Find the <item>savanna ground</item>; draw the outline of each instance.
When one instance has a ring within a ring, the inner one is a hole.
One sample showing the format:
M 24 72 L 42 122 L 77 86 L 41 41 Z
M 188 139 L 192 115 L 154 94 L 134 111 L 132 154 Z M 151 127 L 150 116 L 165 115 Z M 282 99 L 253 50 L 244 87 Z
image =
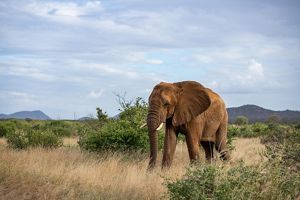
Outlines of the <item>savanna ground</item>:
M 63 140 L 64 146 L 55 149 L 33 148 L 25 150 L 15 150 L 7 147 L 5 139 L 0 139 L 0 199 L 153 199 L 168 198 L 166 195 L 166 185 L 165 180 L 169 178 L 173 179 L 180 178 L 184 175 L 189 164 L 187 149 L 185 143 L 180 141 L 177 146 L 174 161 L 171 169 L 167 171 L 161 171 L 160 166 L 150 173 L 147 172 L 148 157 L 143 154 L 128 159 L 124 159 L 127 155 L 120 153 L 95 154 L 82 151 L 78 146 L 76 137 L 70 137 Z M 244 160 L 246 165 L 259 165 L 265 158 L 261 155 L 265 148 L 259 138 L 239 138 L 233 141 L 235 148 L 232 152 L 232 162 L 224 164 L 220 161 L 217 161 L 211 165 L 224 165 L 229 168 L 240 160 Z M 201 162 L 205 162 L 203 153 L 201 156 Z M 161 153 L 158 160 L 161 161 Z

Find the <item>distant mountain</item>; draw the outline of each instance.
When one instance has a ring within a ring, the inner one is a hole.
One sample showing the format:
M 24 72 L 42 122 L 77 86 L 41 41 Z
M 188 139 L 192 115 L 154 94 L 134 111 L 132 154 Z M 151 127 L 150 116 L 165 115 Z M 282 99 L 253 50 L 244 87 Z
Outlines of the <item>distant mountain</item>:
M 228 113 L 229 117 L 229 122 L 234 122 L 237 116 L 246 116 L 251 123 L 256 122 L 265 122 L 271 116 L 278 116 L 281 121 L 284 122 L 300 122 L 300 111 L 284 110 L 286 111 L 275 111 L 267 109 L 254 105 L 242 105 L 244 106 L 227 108 Z
M 248 119 L 250 123 L 257 122 L 263 122 L 267 121 L 270 116 L 278 116 L 281 121 L 284 122 L 300 122 L 300 111 L 284 110 L 286 111 L 275 111 L 263 108 L 256 105 L 242 105 L 244 106 L 237 107 L 233 107 L 227 108 L 228 113 L 229 117 L 229 122 L 231 123 L 235 121 L 237 116 L 246 116 Z M 51 118 L 41 111 L 37 110 L 38 111 L 22 111 L 11 114 L 0 114 L 0 119 L 27 119 L 25 118 L 40 120 L 51 120 Z M 91 117 L 83 117 L 79 119 L 77 119 L 81 121 L 95 119 Z M 120 115 L 120 114 L 113 116 L 112 119 L 119 119 Z
M 79 121 L 84 121 L 95 120 L 95 118 L 91 117 L 82 117 L 77 120 Z
M 0 119 L 27 119 L 44 120 L 50 120 L 51 118 L 41 111 L 37 110 L 35 111 L 22 111 L 11 114 L 0 114 Z

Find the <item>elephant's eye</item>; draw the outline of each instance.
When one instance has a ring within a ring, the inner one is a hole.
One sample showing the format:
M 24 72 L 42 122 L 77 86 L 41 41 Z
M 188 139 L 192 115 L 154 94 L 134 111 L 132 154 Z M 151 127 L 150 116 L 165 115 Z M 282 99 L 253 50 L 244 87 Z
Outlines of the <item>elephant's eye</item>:
M 167 100 L 164 104 L 165 107 L 169 106 L 170 104 Z

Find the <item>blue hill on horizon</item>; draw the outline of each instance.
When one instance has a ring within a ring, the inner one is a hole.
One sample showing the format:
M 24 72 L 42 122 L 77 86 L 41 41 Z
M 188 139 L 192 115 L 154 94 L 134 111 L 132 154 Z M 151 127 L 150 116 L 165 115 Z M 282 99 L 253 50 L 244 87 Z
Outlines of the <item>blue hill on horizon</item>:
M 42 120 L 51 120 L 51 118 L 47 115 L 41 111 L 40 110 L 36 110 L 34 111 L 23 111 L 17 112 L 10 114 L 0 114 L 0 119 L 25 119 Z

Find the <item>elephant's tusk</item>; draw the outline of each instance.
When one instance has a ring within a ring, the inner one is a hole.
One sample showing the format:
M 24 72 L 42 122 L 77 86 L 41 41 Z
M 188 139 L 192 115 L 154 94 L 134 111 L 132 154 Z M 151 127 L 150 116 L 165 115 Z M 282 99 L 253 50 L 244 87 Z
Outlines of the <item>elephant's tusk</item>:
M 159 131 L 163 126 L 163 123 L 159 124 L 161 125 L 155 130 Z
M 147 123 L 145 123 L 141 125 L 140 128 L 142 128 L 146 127 Z

